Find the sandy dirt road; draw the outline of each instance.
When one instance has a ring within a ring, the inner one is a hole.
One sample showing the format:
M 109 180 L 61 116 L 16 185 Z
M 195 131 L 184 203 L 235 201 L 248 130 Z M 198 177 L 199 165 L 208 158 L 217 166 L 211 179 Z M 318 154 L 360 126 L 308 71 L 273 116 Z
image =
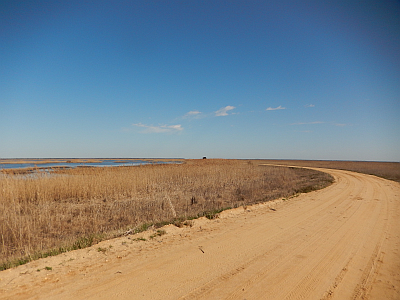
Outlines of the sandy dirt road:
M 400 184 L 372 176 L 345 171 L 321 169 L 335 176 L 335 183 L 328 188 L 286 200 L 278 200 L 260 205 L 223 212 L 219 219 L 211 220 L 201 219 L 194 221 L 192 227 L 178 228 L 171 225 L 166 227 L 166 234 L 147 241 L 137 241 L 138 235 L 125 237 L 103 242 L 90 248 L 71 252 L 33 262 L 13 269 L 0 272 L 0 299 L 214 299 L 400 299 Z M 141 233 L 145 236 L 152 233 Z

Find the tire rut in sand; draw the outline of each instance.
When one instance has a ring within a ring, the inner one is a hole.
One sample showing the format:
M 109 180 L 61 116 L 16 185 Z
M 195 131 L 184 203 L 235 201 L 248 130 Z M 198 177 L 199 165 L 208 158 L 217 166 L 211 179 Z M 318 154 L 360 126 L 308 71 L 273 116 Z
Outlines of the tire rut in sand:
M 325 209 L 318 212 L 320 214 L 326 213 L 333 207 L 343 206 L 344 210 L 330 218 L 321 218 L 313 223 L 312 219 L 315 215 L 309 216 L 303 221 L 292 226 L 291 230 L 282 233 L 286 239 L 272 241 L 276 247 L 256 257 L 240 268 L 240 272 L 233 271 L 213 280 L 182 298 L 183 299 L 207 299 L 219 285 L 226 285 L 226 281 L 230 280 L 234 282 L 231 286 L 241 286 L 225 299 L 239 299 L 247 290 L 261 291 L 261 293 L 249 293 L 250 298 L 261 297 L 268 300 L 269 296 L 262 293 L 263 289 L 260 285 L 272 283 L 277 287 L 268 288 L 273 299 L 312 299 L 323 291 L 324 299 L 332 298 L 336 289 L 348 272 L 349 267 L 353 268 L 352 264 L 353 257 L 366 248 L 365 244 L 359 241 L 365 241 L 368 235 L 377 225 L 383 212 L 388 208 L 384 205 L 378 210 L 375 200 L 367 200 L 367 205 L 361 202 L 365 198 L 375 198 L 377 191 L 375 187 L 367 189 L 362 188 L 356 189 L 349 184 L 351 193 L 340 193 L 339 200 L 333 200 Z M 380 236 L 376 242 L 375 249 L 367 254 L 371 257 L 368 259 L 358 283 L 354 288 L 352 297 L 347 291 L 347 296 L 354 300 L 365 294 L 368 284 L 372 280 L 371 273 L 376 273 L 374 270 L 384 236 Z M 295 236 L 301 236 L 300 232 L 292 229 L 302 227 L 305 223 L 310 227 L 320 228 L 307 239 L 299 240 Z M 296 263 L 294 253 L 308 252 L 308 255 L 320 257 L 312 262 L 308 261 L 306 265 Z M 248 271 L 253 266 L 257 266 L 258 270 L 244 282 L 240 279 L 234 280 L 232 278 Z M 320 288 L 325 284 L 321 284 L 327 273 L 336 274 L 333 278 L 333 284 L 324 291 Z M 277 274 L 291 273 L 301 274 L 301 281 L 289 275 L 279 280 L 271 278 Z M 281 255 L 278 259 L 268 260 L 268 264 L 263 265 L 262 260 L 275 251 L 280 251 Z M 293 248 L 284 250 L 280 245 L 285 245 L 289 241 Z M 351 176 L 361 183 L 364 188 L 364 181 L 356 176 Z M 292 290 L 282 289 L 282 286 L 293 286 Z M 351 243 L 355 238 L 359 243 Z M 375 240 L 367 243 L 375 245 Z M 311 264 L 315 266 L 311 268 L 306 267 Z M 344 221 L 340 218 L 345 214 Z M 319 251 L 325 255 L 318 255 Z M 361 262 L 366 263 L 365 258 Z M 326 238 L 326 243 L 322 242 Z M 349 198 L 353 199 L 350 203 Z

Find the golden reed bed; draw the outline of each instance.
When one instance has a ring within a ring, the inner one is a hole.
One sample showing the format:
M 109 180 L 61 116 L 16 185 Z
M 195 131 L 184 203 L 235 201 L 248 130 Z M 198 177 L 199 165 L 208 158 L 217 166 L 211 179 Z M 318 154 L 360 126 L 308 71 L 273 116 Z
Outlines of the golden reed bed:
M 284 165 L 298 166 L 305 167 L 315 167 L 337 169 L 353 171 L 361 173 L 369 174 L 378 176 L 387 179 L 395 181 L 400 182 L 400 162 L 385 162 L 363 161 L 338 161 L 316 160 L 254 160 L 260 163 L 264 163 Z
M 165 164 L 124 167 L 57 169 L 53 172 L 24 175 L 0 174 L 0 267 L 4 268 L 52 253 L 56 254 L 67 249 L 74 249 L 90 245 L 101 239 L 112 237 L 130 229 L 136 229 L 145 224 L 172 222 L 178 225 L 184 220 L 218 211 L 224 208 L 246 205 L 292 195 L 324 187 L 332 182 L 332 176 L 319 172 L 310 170 L 259 165 L 258 161 L 230 160 L 205 160 L 185 160 L 183 164 Z

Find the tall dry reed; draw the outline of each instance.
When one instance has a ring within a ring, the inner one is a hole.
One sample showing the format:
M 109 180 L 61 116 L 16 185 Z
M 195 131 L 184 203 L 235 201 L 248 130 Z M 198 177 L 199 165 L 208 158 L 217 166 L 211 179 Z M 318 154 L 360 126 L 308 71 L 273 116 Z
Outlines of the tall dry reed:
M 260 163 L 265 162 L 263 163 L 298 166 L 326 168 L 348 170 L 357 172 L 362 173 L 374 175 L 395 181 L 400 182 L 400 162 L 386 162 L 364 161 L 340 161 L 318 160 L 256 160 Z
M 13 258 L 32 255 L 37 252 L 73 243 L 78 238 L 100 233 L 110 236 L 110 232 L 126 230 L 144 223 L 153 223 L 180 218 L 192 217 L 207 211 L 229 207 L 235 207 L 292 195 L 297 192 L 320 188 L 329 184 L 332 179 L 329 175 L 315 171 L 266 166 L 262 166 L 250 161 L 228 160 L 188 160 L 183 164 L 150 165 L 127 167 L 82 168 L 26 175 L 0 175 L 0 264 Z

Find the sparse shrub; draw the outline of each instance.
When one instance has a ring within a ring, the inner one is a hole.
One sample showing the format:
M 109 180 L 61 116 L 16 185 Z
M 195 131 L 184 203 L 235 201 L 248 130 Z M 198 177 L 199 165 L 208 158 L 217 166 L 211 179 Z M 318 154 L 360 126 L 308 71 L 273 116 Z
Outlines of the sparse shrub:
M 157 230 L 155 234 L 154 232 L 154 234 L 149 236 L 150 239 L 152 239 L 156 237 L 161 236 L 167 233 L 166 232 L 165 230 Z
M 138 238 L 133 239 L 133 241 L 146 241 L 146 239 L 142 237 Z

